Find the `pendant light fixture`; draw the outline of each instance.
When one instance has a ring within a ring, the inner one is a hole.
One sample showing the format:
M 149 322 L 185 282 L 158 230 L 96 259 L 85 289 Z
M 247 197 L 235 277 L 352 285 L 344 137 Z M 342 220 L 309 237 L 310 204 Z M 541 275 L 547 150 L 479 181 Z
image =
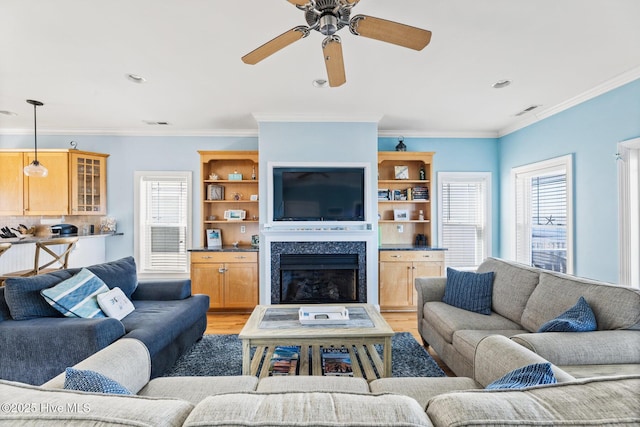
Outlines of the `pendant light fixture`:
M 31 177 L 45 177 L 49 174 L 47 168 L 38 161 L 37 152 L 37 121 L 36 112 L 37 106 L 45 105 L 42 102 L 34 100 L 27 100 L 26 102 L 34 106 L 34 140 L 35 158 L 28 166 L 24 167 L 24 175 Z

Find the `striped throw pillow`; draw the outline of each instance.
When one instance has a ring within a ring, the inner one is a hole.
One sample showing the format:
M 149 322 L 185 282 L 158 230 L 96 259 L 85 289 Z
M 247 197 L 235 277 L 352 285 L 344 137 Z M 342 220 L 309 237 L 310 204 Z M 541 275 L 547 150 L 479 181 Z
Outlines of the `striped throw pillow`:
M 553 384 L 557 382 L 551 367 L 551 363 L 541 363 L 528 365 L 510 372 L 501 378 L 486 386 L 485 389 L 495 390 L 498 389 L 519 389 L 538 385 Z
M 479 273 L 460 271 L 451 268 L 447 268 L 447 278 L 444 296 L 442 300 L 445 303 L 462 309 L 487 315 L 491 314 L 493 284 L 494 272 Z
M 67 317 L 93 318 L 106 317 L 97 302 L 97 295 L 109 291 L 108 287 L 102 280 L 84 267 L 78 274 L 50 288 L 44 289 L 40 292 L 49 304 Z

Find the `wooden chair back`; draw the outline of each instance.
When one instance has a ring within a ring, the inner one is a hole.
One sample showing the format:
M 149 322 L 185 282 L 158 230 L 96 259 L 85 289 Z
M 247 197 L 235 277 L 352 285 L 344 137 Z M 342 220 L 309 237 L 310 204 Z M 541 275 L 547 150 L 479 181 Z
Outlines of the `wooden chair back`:
M 68 260 L 70 254 L 78 240 L 78 237 L 63 237 L 39 242 L 36 242 L 36 248 L 33 275 L 43 274 L 50 271 L 68 268 Z M 45 252 L 53 258 L 53 259 L 41 265 L 40 262 L 41 251 Z M 62 253 L 58 254 L 49 248 L 58 245 L 66 245 Z M 53 268 L 48 268 L 56 263 L 58 265 Z

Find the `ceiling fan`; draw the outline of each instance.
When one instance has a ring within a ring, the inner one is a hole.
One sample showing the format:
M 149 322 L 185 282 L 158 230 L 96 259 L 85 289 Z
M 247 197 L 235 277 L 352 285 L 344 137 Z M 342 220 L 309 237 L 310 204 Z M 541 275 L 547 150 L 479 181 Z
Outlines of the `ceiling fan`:
M 287 0 L 305 13 L 305 18 L 309 26 L 297 26 L 271 40 L 241 58 L 244 63 L 253 65 L 259 62 L 296 41 L 306 37 L 310 34 L 311 30 L 315 30 L 327 36 L 322 43 L 323 54 L 328 76 L 329 85 L 334 88 L 346 82 L 341 40 L 335 33 L 347 25 L 352 34 L 390 43 L 420 51 L 430 42 L 431 36 L 430 31 L 383 19 L 364 15 L 357 15 L 350 18 L 351 10 L 361 0 Z

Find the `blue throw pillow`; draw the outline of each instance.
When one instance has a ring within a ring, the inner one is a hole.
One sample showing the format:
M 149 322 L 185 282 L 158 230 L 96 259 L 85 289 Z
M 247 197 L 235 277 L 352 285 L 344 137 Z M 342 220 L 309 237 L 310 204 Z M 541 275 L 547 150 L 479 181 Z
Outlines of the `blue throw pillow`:
M 72 368 L 66 368 L 65 375 L 64 389 L 88 392 L 112 394 L 129 395 L 133 394 L 128 389 L 117 382 L 97 372 L 88 370 L 79 370 Z
M 545 323 L 539 328 L 538 332 L 585 332 L 597 330 L 597 322 L 594 314 L 591 308 L 585 299 L 581 296 L 575 305 L 557 317 Z
M 485 389 L 493 390 L 500 389 L 519 389 L 538 385 L 551 384 L 555 384 L 557 381 L 553 373 L 550 362 L 545 363 L 531 364 L 517 369 L 510 372 L 501 378 L 486 386 Z
M 102 317 L 106 317 L 100 308 L 97 301 L 97 295 L 110 291 L 104 282 L 90 271 L 83 268 L 78 274 L 62 282 L 51 288 L 42 290 L 41 294 L 51 306 L 58 310 L 67 317 L 95 318 Z
M 451 268 L 447 268 L 447 279 L 445 287 L 445 293 L 442 301 L 450 305 L 467 310 L 487 315 L 491 314 L 492 291 L 494 272 L 483 273 L 465 272 L 455 270 Z
M 51 317 L 62 317 L 61 313 L 48 304 L 41 296 L 40 291 L 53 286 L 72 276 L 66 269 L 45 274 L 28 277 L 10 277 L 5 280 L 5 299 L 11 315 L 14 320 L 27 320 L 36 318 Z

